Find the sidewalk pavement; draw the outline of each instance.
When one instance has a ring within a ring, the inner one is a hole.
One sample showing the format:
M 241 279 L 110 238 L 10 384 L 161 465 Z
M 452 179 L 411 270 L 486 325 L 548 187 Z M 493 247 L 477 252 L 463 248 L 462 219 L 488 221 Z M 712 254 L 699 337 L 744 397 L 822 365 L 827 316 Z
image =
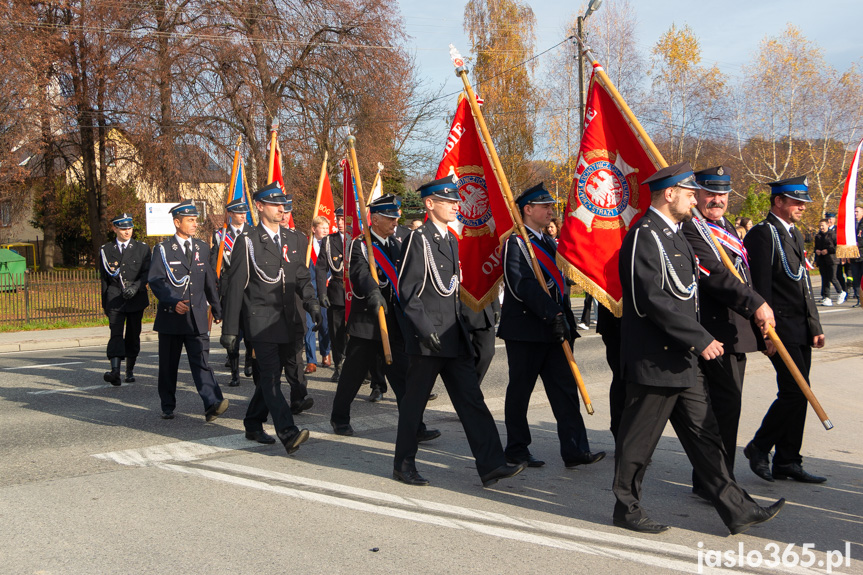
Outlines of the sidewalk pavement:
M 110 336 L 110 326 L 96 326 L 98 327 L 75 328 L 48 330 L 40 330 L 0 333 L 0 353 L 40 350 L 63 349 L 78 347 L 106 346 Z M 141 336 L 141 342 L 154 342 L 158 340 L 158 334 L 154 332 L 152 322 L 143 325 Z M 221 334 L 221 326 L 214 324 L 211 331 L 211 339 L 217 341 Z

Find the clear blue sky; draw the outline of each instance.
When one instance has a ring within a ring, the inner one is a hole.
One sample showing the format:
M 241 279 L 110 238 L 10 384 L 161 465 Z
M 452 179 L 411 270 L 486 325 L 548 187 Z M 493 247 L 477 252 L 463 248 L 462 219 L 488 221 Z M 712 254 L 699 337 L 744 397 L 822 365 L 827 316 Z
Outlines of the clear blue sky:
M 780 34 L 789 22 L 800 28 L 807 38 L 817 43 L 823 50 L 828 63 L 839 70 L 845 70 L 853 62 L 863 59 L 863 0 L 823 0 L 819 1 L 785 0 L 712 1 L 708 0 L 632 0 L 640 24 L 637 40 L 646 52 L 673 23 L 679 26 L 689 24 L 700 39 L 705 64 L 717 64 L 728 75 L 737 77 L 764 37 Z M 435 86 L 446 81 L 447 91 L 458 91 L 461 84 L 455 76 L 448 56 L 448 45 L 451 41 L 466 56 L 471 48 L 463 31 L 463 16 L 465 0 L 435 0 L 429 1 L 399 0 L 409 39 L 408 45 L 416 53 L 422 76 Z M 582 2 L 569 2 L 529 0 L 536 16 L 537 53 L 553 45 L 568 35 L 563 27 L 566 22 L 571 22 Z

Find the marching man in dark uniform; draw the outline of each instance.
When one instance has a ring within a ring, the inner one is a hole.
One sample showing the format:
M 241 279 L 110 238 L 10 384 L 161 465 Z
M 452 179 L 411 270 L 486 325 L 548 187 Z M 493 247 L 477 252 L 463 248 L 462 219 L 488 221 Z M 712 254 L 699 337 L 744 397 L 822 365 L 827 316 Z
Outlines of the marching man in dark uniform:
M 333 358 L 335 369 L 330 381 L 338 382 L 344 358 L 346 342 L 344 269 L 344 236 L 345 220 L 343 207 L 339 207 L 335 212 L 338 232 L 330 234 L 322 240 L 321 249 L 316 262 L 316 272 L 317 292 L 321 298 L 321 305 L 327 309 L 327 317 Z
M 284 365 L 296 357 L 298 346 L 297 338 L 302 339 L 302 330 L 297 327 L 306 320 L 298 312 L 295 298 L 297 293 L 303 297 L 305 308 L 319 326 L 321 321 L 320 309 L 303 260 L 305 252 L 300 250 L 298 236 L 280 227 L 287 199 L 278 184 L 274 183 L 255 192 L 254 199 L 260 218 L 259 226 L 237 239 L 232 255 L 232 264 L 226 279 L 225 320 L 222 330 L 221 343 L 229 352 L 237 348 L 241 320 L 244 324 L 243 329 L 255 352 L 254 371 L 256 387 L 244 420 L 247 439 L 267 444 L 276 441 L 263 431 L 263 424 L 271 413 L 276 433 L 289 454 L 294 453 L 310 434 L 295 427 L 291 410 L 281 390 L 281 373 Z
M 132 239 L 133 219 L 129 213 L 123 213 L 112 220 L 113 229 L 117 237 L 116 241 L 105 243 L 100 250 L 100 268 L 102 307 L 109 320 L 110 338 L 107 347 L 107 355 L 112 369 L 103 376 L 104 380 L 115 386 L 121 385 L 121 360 L 126 359 L 126 382 L 135 382 L 133 371 L 140 348 L 140 336 L 143 312 L 150 305 L 146 287 L 150 265 L 151 253 L 148 245 Z
M 805 175 L 771 183 L 771 208 L 766 218 L 747 233 L 744 244 L 750 256 L 753 284 L 758 292 L 776 312 L 776 333 L 787 349 L 794 362 L 808 382 L 813 347 L 822 348 L 825 340 L 804 259 L 804 241 L 801 233 L 795 226 L 801 219 L 807 203 L 811 202 Z M 827 479 L 803 471 L 801 449 L 808 402 L 769 339 L 767 353 L 777 373 L 778 393 L 754 438 L 743 450 L 754 473 L 767 481 L 790 478 L 807 483 L 821 483 Z M 772 472 L 769 463 L 769 451 L 775 447 Z
M 709 403 L 703 379 L 699 377 L 698 357 L 710 361 L 723 356 L 723 346 L 698 321 L 698 270 L 696 257 L 680 230 L 680 223 L 689 219 L 697 187 L 688 161 L 660 170 L 643 182 L 649 185 L 652 201 L 648 212 L 628 232 L 622 244 L 619 257 L 619 270 L 623 292 L 621 357 L 623 378 L 626 384 L 626 400 L 617 437 L 613 489 L 616 499 L 613 520 L 615 526 L 646 533 L 661 533 L 669 527 L 651 520 L 640 504 L 643 477 L 666 423 L 670 421 L 708 496 L 731 533 L 737 534 L 774 517 L 784 504 L 784 498 L 767 508 L 759 506 L 732 478 L 729 472 L 717 424 Z
M 396 240 L 395 235 L 399 214 L 400 200 L 388 194 L 372 202 L 369 207 L 371 236 L 378 277 L 378 285 L 371 276 L 366 245 L 361 237 L 352 243 L 349 265 L 351 285 L 353 291 L 352 308 L 347 328 L 349 337 L 344 368 L 340 376 L 333 404 L 331 423 L 335 434 L 349 436 L 354 433 L 350 423 L 350 406 L 363 383 L 365 374 L 379 362 L 395 393 L 397 402 L 401 402 L 405 392 L 408 358 L 400 324 L 403 314 L 399 299 L 397 271 L 401 262 L 401 243 Z M 377 310 L 382 307 L 385 311 L 388 335 L 393 361 L 391 365 L 385 365 Z M 417 442 L 429 441 L 440 436 L 439 430 L 428 430 L 422 422 L 417 433 Z
M 484 488 L 493 485 L 500 479 L 516 475 L 524 469 L 525 464 L 511 465 L 506 462 L 495 422 L 485 403 L 477 380 L 468 333 L 460 315 L 458 242 L 448 231 L 447 224 L 457 218 L 460 198 L 458 189 L 451 177 L 431 181 L 418 189 L 428 215 L 428 221 L 412 233 L 405 242 L 399 274 L 399 298 L 405 314 L 404 331 L 406 351 L 409 356 L 406 393 L 399 404 L 399 420 L 395 452 L 393 478 L 412 485 L 427 485 L 428 481 L 419 474 L 416 467 L 417 437 L 425 407 L 436 378 L 440 375 L 464 429 Z
M 721 166 L 695 172 L 696 181 L 702 189 L 696 191 L 697 207 L 706 220 L 692 219 L 682 224 L 683 233 L 692 247 L 700 265 L 699 286 L 700 322 L 705 329 L 723 345 L 723 355 L 710 361 L 699 358 L 701 374 L 706 380 L 707 390 L 725 451 L 726 463 L 729 474 L 734 478 L 734 463 L 742 401 L 742 391 L 747 354 L 764 348 L 763 339 L 767 324 L 775 325 L 772 309 L 752 287 L 750 266 L 747 253 L 733 225 L 724 218 L 731 186 L 731 178 Z M 746 283 L 741 283 L 723 263 L 711 237 L 711 233 L 717 237 L 739 273 Z M 708 499 L 697 474 L 693 473 L 693 493 Z
M 491 302 L 480 311 L 476 312 L 464 305 L 461 308 L 462 319 L 468 329 L 474 353 L 474 362 L 477 374 L 478 382 L 481 385 L 495 354 L 495 329 L 501 314 L 501 304 L 496 294 Z
M 241 235 L 250 231 L 251 227 L 247 223 L 247 216 L 249 209 L 243 198 L 239 198 L 228 203 L 226 207 L 226 212 L 230 220 L 228 224 L 224 241 L 223 258 L 220 275 L 217 279 L 222 297 L 222 305 L 224 309 L 224 287 L 220 281 L 226 277 L 230 264 L 230 258 L 232 250 L 237 238 Z M 240 385 L 239 376 L 239 351 L 234 354 L 229 353 L 226 364 L 231 370 L 232 375 L 229 386 L 235 387 Z M 214 232 L 211 250 L 211 263 L 214 273 L 217 267 L 217 260 L 222 239 L 222 230 Z M 246 341 L 246 364 L 250 366 L 250 347 Z M 240 338 L 244 339 L 241 331 Z
M 546 463 L 534 457 L 529 450 L 531 436 L 527 417 L 528 405 L 537 377 L 541 376 L 556 421 L 562 459 L 567 468 L 594 463 L 606 457 L 604 452 L 591 453 L 583 419 L 580 413 L 578 388 L 561 345 L 565 340 L 569 346 L 577 335 L 564 279 L 555 262 L 556 242 L 542 232 L 553 217 L 554 200 L 541 183 L 522 193 L 516 200 L 550 294 L 546 294 L 534 274 L 528 250 L 522 238 L 516 234 L 510 235 L 504 247 L 503 266 L 505 293 L 498 336 L 505 341 L 509 368 L 509 380 L 506 392 L 505 415 L 507 433 L 506 458 L 511 463 L 526 462 L 529 467 L 540 467 Z
M 176 234 L 156 246 L 148 280 L 151 289 L 159 301 L 154 327 L 159 335 L 159 366 L 158 387 L 163 419 L 173 419 L 176 402 L 177 375 L 181 351 L 185 348 L 194 382 L 204 404 L 206 419 L 209 423 L 226 411 L 229 402 L 224 398 L 209 363 L 208 303 L 211 307 L 215 323 L 221 322 L 221 308 L 213 270 L 210 265 L 210 253 L 206 243 L 193 237 L 197 229 L 198 210 L 190 199 L 171 208 Z

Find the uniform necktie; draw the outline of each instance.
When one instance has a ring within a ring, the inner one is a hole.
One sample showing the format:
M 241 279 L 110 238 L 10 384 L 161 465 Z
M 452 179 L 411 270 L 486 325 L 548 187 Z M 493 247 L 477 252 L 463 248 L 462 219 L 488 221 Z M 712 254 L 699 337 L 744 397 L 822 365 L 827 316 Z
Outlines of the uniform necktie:
M 192 258 L 191 242 L 187 239 L 184 244 L 186 257 L 188 266 L 191 266 L 191 256 Z
M 124 243 L 120 243 L 119 245 L 119 249 L 121 256 L 123 253 L 125 248 L 125 244 Z

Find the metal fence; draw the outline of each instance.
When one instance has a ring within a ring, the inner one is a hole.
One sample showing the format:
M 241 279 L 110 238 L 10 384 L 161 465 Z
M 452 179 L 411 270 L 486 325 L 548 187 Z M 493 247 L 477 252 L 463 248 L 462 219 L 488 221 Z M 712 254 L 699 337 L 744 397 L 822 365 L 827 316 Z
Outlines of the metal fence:
M 101 288 L 98 270 L 88 270 L 58 270 L 47 272 L 1 273 L 0 278 L 0 324 L 22 324 L 30 322 L 83 321 L 93 321 L 105 317 L 101 305 Z M 155 299 L 151 295 L 151 305 L 145 312 L 145 317 L 155 317 Z

